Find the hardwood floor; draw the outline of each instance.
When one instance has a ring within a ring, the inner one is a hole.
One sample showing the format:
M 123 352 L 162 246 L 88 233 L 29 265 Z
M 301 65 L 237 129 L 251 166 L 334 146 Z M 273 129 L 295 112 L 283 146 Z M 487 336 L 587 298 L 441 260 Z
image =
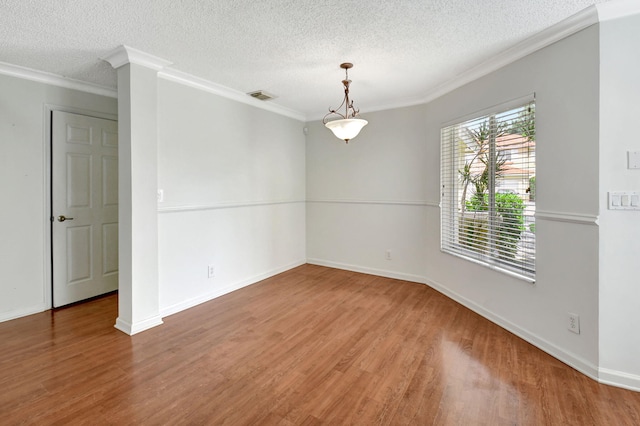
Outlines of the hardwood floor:
M 426 286 L 418 284 L 315 266 L 305 265 L 165 319 L 165 324 L 130 338 L 112 327 L 118 312 L 115 295 L 57 311 L 51 311 L 0 324 L 0 424 L 78 424 L 103 425 L 163 424 L 252 425 L 378 425 L 640 425 L 640 393 L 601 385 Z

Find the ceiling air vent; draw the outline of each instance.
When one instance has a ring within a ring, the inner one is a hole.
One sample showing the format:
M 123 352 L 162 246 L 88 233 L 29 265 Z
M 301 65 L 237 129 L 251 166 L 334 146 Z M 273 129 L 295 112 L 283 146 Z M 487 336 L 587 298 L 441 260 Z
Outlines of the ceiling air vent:
M 275 98 L 277 97 L 273 95 L 261 90 L 257 91 L 256 91 L 248 93 L 251 97 L 264 101 L 270 100 Z

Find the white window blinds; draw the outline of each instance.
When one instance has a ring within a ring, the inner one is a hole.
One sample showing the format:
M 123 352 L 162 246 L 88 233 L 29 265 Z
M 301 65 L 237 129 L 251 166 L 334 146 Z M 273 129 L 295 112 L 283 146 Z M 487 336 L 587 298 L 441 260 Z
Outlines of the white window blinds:
M 441 250 L 532 280 L 535 278 L 535 145 L 535 105 L 533 101 L 515 108 L 507 109 L 448 126 L 441 130 Z

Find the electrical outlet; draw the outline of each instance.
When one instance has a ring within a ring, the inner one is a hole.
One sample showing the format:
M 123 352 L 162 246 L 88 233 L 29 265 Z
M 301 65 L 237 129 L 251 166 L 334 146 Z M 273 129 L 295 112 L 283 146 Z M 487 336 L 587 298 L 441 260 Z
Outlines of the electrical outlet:
M 580 334 L 580 326 L 579 315 L 572 313 L 568 313 L 568 317 L 567 328 L 571 331 L 577 334 Z
M 163 189 L 158 189 L 157 192 L 157 202 L 163 202 L 164 200 L 164 196 Z
M 392 260 L 392 253 L 390 249 L 386 250 L 386 260 Z
M 215 269 L 214 265 L 208 265 L 208 278 L 210 279 L 215 277 Z

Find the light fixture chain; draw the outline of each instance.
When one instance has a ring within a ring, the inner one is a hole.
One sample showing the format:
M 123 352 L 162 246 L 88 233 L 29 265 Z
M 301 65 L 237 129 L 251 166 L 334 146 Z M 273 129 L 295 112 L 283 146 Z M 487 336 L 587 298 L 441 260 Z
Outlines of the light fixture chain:
M 347 143 L 360 132 L 360 129 L 366 125 L 368 121 L 355 117 L 359 114 L 359 110 L 354 107 L 353 102 L 349 96 L 350 81 L 348 74 L 348 69 L 354 66 L 352 63 L 343 63 L 339 66 L 345 70 L 345 78 L 342 82 L 344 87 L 344 97 L 342 102 L 339 107 L 335 109 L 329 108 L 329 112 L 323 117 L 323 124 L 333 132 L 339 139 L 343 139 Z M 344 115 L 339 112 L 344 104 L 345 108 L 345 113 Z M 333 120 L 327 119 L 333 115 L 340 117 Z

